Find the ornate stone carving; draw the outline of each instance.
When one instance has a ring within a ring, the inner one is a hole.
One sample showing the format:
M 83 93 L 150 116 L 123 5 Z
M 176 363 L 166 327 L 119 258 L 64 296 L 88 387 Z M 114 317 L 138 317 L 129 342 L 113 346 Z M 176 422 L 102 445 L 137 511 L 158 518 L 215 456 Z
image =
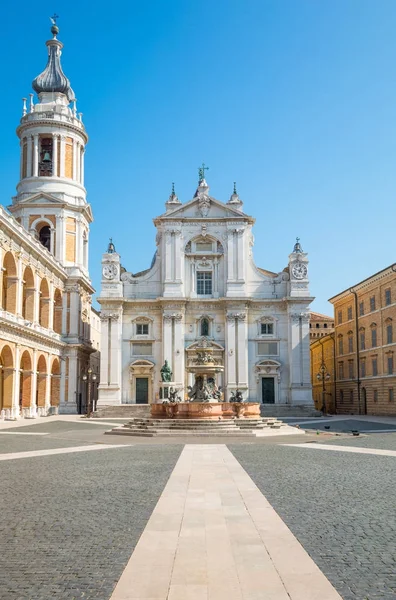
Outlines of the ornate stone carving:
M 110 311 L 103 310 L 105 311 L 101 311 L 101 313 L 100 317 L 102 321 L 106 320 L 110 320 L 115 322 L 119 320 L 121 314 Z
M 205 194 L 203 194 L 199 196 L 198 207 L 199 215 L 200 213 L 202 217 L 207 217 L 208 214 L 210 209 L 211 201 L 209 196 Z
M 239 321 L 245 321 L 246 319 L 246 313 L 245 313 L 239 312 L 241 313 L 228 313 L 226 317 L 228 321 L 238 320 Z
M 163 317 L 164 321 L 170 322 L 173 320 L 178 321 L 182 321 L 183 319 L 183 314 L 179 313 L 173 313 L 171 314 L 164 314 Z

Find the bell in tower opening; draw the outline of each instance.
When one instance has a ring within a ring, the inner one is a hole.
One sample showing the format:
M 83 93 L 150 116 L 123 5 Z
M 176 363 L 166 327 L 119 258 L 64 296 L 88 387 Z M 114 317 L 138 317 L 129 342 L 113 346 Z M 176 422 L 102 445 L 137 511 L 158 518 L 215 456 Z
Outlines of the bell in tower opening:
M 51 176 L 53 171 L 52 159 L 53 143 L 52 137 L 44 137 L 40 139 L 40 153 L 39 172 L 39 176 Z

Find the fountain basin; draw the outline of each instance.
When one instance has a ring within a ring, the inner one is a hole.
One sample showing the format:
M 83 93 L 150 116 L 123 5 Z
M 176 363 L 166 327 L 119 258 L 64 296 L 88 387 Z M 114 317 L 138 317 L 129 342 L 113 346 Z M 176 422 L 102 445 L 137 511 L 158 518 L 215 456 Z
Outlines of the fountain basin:
M 167 419 L 171 418 L 184 419 L 206 419 L 211 420 L 242 418 L 247 419 L 251 418 L 254 419 L 260 418 L 260 404 L 249 402 L 238 403 L 222 402 L 182 402 L 174 404 L 151 404 L 150 409 L 152 418 L 162 418 Z

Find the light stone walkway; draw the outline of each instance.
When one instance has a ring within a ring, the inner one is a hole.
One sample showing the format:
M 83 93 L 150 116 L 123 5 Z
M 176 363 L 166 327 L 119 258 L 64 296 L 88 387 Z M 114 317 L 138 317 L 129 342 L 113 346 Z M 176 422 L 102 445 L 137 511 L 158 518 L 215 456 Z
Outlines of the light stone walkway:
M 186 445 L 159 501 L 113 593 L 111 600 L 340 600 L 340 596 L 325 577 L 225 445 Z
M 325 450 L 339 452 L 359 453 L 366 454 L 388 456 L 392 457 L 396 457 L 396 451 L 381 449 L 359 447 L 343 446 L 330 445 L 317 443 L 304 443 L 300 444 L 281 444 L 286 446 L 307 449 L 321 450 Z
M 113 449 L 116 448 L 125 448 L 125 445 L 118 445 L 97 444 L 93 445 L 79 446 L 72 447 L 51 449 L 31 451 L 11 453 L 4 454 L 0 454 L 0 461 L 13 460 L 27 458 L 62 454 L 82 452 Z

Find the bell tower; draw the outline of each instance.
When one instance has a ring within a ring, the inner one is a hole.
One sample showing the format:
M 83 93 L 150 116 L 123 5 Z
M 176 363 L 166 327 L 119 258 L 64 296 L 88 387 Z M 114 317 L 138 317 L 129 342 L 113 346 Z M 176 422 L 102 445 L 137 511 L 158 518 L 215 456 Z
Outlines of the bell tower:
M 82 276 L 88 278 L 88 248 L 89 226 L 93 219 L 91 209 L 86 200 L 86 191 L 84 185 L 84 161 L 85 147 L 88 139 L 82 119 L 82 113 L 77 113 L 76 99 L 69 80 L 63 72 L 61 64 L 61 53 L 63 45 L 57 38 L 59 30 L 54 16 L 51 29 L 52 39 L 47 40 L 48 60 L 44 71 L 34 79 L 32 86 L 37 95 L 36 102 L 31 92 L 29 105 L 24 97 L 22 116 L 17 132 L 20 142 L 20 178 L 17 188 L 17 194 L 13 199 L 9 210 L 20 223 L 43 244 L 46 249 L 56 257 L 72 276 Z

